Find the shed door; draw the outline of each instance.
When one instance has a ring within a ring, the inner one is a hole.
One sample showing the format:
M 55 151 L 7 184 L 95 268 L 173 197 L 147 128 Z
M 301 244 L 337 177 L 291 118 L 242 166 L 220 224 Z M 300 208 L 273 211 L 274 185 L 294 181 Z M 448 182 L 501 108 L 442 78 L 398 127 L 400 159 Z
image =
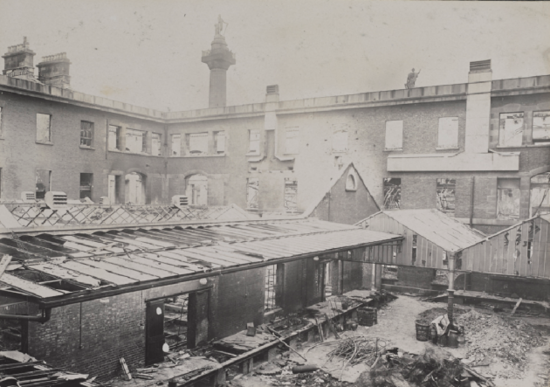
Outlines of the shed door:
M 155 300 L 147 303 L 146 312 L 146 356 L 145 363 L 148 365 L 164 361 L 164 354 L 162 348 L 165 341 L 164 338 L 164 300 Z

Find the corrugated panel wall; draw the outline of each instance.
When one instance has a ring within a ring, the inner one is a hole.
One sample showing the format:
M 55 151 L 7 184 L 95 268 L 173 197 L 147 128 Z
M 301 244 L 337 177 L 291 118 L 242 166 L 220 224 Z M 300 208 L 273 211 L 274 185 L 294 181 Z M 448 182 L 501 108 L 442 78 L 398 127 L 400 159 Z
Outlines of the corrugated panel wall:
M 550 228 L 548 222 L 539 218 L 524 223 L 492 237 L 487 241 L 468 248 L 462 252 L 462 270 L 507 275 L 550 279 L 550 256 L 548 252 L 550 238 L 549 237 Z

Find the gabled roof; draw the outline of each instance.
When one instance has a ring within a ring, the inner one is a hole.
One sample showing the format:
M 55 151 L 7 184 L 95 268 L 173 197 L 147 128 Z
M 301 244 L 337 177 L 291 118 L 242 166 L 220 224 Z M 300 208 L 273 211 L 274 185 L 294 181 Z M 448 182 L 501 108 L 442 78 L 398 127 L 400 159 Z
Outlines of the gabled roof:
M 310 216 L 315 210 L 319 205 L 325 197 L 345 174 L 352 168 L 359 180 L 358 184 L 362 184 L 368 191 L 368 188 L 364 182 L 364 180 L 352 161 L 347 161 L 341 168 L 337 170 L 330 176 L 328 181 L 325 183 L 324 188 L 317 191 L 316 195 L 310 202 L 310 204 L 303 213 L 302 215 L 306 217 Z M 373 197 L 373 201 L 379 209 L 379 207 Z
M 359 224 L 368 224 L 368 220 L 383 214 L 393 219 L 417 234 L 427 239 L 438 246 L 447 251 L 457 251 L 481 241 L 486 237 L 483 233 L 468 226 L 436 209 L 414 209 L 412 210 L 402 210 L 382 211 L 358 223 Z
M 362 229 L 358 227 L 309 219 L 302 220 L 268 221 L 249 221 L 192 226 L 157 225 L 146 228 L 137 227 L 114 230 L 109 229 L 78 233 L 71 232 L 51 234 L 13 236 L 0 239 L 0 254 L 10 254 L 13 258 L 12 263 L 0 279 L 0 290 L 22 294 L 46 307 L 81 301 L 83 295 L 86 299 L 99 298 L 106 290 L 121 293 L 158 286 L 215 275 L 229 271 L 241 270 L 274 264 L 282 261 L 291 260 L 398 240 L 401 236 Z

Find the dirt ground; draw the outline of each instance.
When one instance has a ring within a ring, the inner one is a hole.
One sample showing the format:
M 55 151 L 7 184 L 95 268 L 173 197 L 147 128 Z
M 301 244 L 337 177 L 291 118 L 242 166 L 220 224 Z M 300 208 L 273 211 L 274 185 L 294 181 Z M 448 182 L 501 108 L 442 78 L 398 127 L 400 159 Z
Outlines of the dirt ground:
M 337 357 L 327 362 L 327 354 L 337 346 L 338 342 L 332 336 L 324 343 L 304 343 L 298 350 L 307 360 L 307 362 L 293 353 L 288 360 L 279 359 L 279 365 L 270 369 L 263 365 L 271 375 L 264 375 L 254 372 L 229 383 L 234 387 L 250 387 L 298 385 L 313 386 L 352 385 L 362 372 L 369 369 L 370 364 L 360 364 L 352 367 L 348 366 L 344 368 L 345 362 Z M 424 302 L 414 297 L 399 295 L 398 299 L 378 310 L 378 324 L 371 327 L 359 326 L 356 331 L 341 332 L 343 337 L 358 335 L 379 339 L 379 346 L 389 348 L 398 347 L 400 351 L 419 354 L 424 352 L 426 346 L 433 346 L 433 344 L 416 340 L 415 322 L 419 313 L 434 308 L 445 308 L 445 304 L 439 303 Z M 525 368 L 519 377 L 513 379 L 502 377 L 501 373 L 506 375 L 506 363 L 496 363 L 490 366 L 476 366 L 475 371 L 492 377 L 496 387 L 550 387 L 549 379 L 550 375 L 550 317 L 526 318 L 519 319 L 537 327 L 537 331 L 542 334 L 540 341 L 543 345 L 529 350 L 525 357 Z M 322 369 L 308 379 L 306 374 L 292 375 L 290 368 L 297 364 L 314 364 Z M 469 352 L 469 344 L 467 342 L 457 348 L 443 348 L 453 356 L 464 359 Z M 331 375 L 337 384 L 327 381 L 323 375 Z M 490 311 L 481 311 L 488 316 L 477 317 L 482 319 L 491 318 Z M 494 346 L 499 345 L 499 340 L 494 339 Z M 464 306 L 465 312 L 472 308 Z M 492 321 L 502 321 L 495 317 Z M 468 330 L 466 326 L 466 338 L 468 338 Z M 488 341 L 491 346 L 493 341 Z

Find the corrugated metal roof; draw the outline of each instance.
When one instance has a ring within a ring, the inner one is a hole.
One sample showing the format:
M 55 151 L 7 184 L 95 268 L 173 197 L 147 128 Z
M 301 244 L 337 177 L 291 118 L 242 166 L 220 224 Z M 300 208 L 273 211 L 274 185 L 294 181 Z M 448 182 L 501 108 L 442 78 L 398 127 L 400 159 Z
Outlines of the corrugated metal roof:
M 0 253 L 12 255 L 14 263 L 0 280 L 3 289 L 14 289 L 39 299 L 55 298 L 70 293 L 92 291 L 101 287 L 111 285 L 122 286 L 238 267 L 242 265 L 275 263 L 280 259 L 319 254 L 336 249 L 350 249 L 357 246 L 388 242 L 402 237 L 396 235 L 362 229 L 358 227 L 309 219 L 296 221 L 275 221 L 193 227 L 169 226 L 147 229 L 138 228 L 63 235 L 42 234 L 37 236 L 27 235 L 0 239 Z
M 383 211 L 383 213 L 392 218 L 411 230 L 429 240 L 440 247 L 448 251 L 456 251 L 476 243 L 484 239 L 485 235 L 478 231 L 473 229 L 457 220 L 446 215 L 440 211 L 433 209 L 416 209 L 414 210 L 405 210 Z

